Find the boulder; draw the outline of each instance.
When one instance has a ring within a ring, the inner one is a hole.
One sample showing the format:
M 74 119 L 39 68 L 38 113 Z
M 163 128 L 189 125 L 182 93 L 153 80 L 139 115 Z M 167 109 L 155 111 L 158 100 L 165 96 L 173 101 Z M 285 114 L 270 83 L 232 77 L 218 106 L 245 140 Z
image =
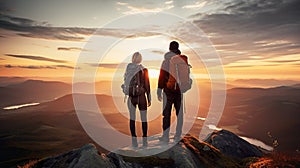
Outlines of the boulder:
M 262 152 L 258 147 L 251 144 L 230 131 L 224 130 L 220 130 L 222 131 L 215 131 L 207 136 L 204 141 L 218 149 L 222 153 L 227 156 L 237 158 L 241 158 L 239 159 L 250 157 L 259 157 L 264 156 Z
M 94 168 L 104 168 L 102 167 L 110 168 L 114 168 L 116 167 L 110 160 L 107 156 L 103 154 L 99 154 L 94 144 L 87 144 L 82 147 L 78 149 L 73 150 L 57 156 L 45 158 L 39 161 L 34 165 L 33 164 L 32 168 L 41 168 L 39 167 L 48 168 L 81 168 L 85 167 Z

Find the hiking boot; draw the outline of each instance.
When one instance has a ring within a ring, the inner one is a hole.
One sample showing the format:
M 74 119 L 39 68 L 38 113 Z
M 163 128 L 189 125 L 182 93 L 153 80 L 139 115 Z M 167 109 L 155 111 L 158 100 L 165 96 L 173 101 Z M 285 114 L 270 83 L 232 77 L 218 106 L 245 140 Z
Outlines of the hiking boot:
M 138 147 L 137 138 L 138 137 L 132 137 L 132 146 L 133 148 L 137 148 Z
M 147 137 L 143 137 L 143 147 L 147 147 L 148 145 Z
M 168 143 L 169 141 L 169 137 L 167 136 L 162 136 L 158 138 L 160 142 Z

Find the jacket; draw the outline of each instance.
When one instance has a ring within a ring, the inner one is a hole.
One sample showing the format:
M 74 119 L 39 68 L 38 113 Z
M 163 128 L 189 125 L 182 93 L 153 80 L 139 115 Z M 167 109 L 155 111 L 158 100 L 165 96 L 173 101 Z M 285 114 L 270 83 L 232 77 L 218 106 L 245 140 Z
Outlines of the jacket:
M 176 55 L 181 54 L 181 51 L 179 50 L 175 50 L 177 51 L 171 51 L 167 52 L 164 56 L 164 60 L 161 65 L 159 78 L 158 81 L 158 85 L 157 94 L 160 95 L 161 95 L 163 89 L 164 91 L 165 92 L 171 92 L 171 90 L 167 88 L 167 84 L 169 77 L 169 63 L 171 58 Z M 180 94 L 180 91 L 179 92 Z

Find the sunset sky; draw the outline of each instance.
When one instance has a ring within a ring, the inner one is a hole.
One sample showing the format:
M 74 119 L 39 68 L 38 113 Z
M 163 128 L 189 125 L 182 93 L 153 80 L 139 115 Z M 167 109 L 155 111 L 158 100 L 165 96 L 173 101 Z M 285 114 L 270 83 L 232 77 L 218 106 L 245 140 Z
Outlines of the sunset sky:
M 105 50 L 101 44 L 107 41 L 127 37 L 110 48 L 101 62 L 86 62 L 86 66 L 93 67 L 97 66 L 102 73 L 99 77 L 113 76 L 118 69 L 130 61 L 131 54 L 140 50 L 144 57 L 144 64 L 152 70 L 152 75 L 155 76 L 163 58 L 163 53 L 167 51 L 169 42 L 174 39 L 165 35 L 164 32 L 171 32 L 176 35 L 184 37 L 185 41 L 181 41 L 180 49 L 189 56 L 193 67 L 192 73 L 196 77 L 208 77 L 204 64 L 215 60 L 208 55 L 200 58 L 193 54 L 193 48 L 200 48 L 208 44 L 198 43 L 199 39 L 197 35 L 189 26 L 180 20 L 185 20 L 199 27 L 211 42 L 221 59 L 226 77 L 232 79 L 261 79 L 300 80 L 300 9 L 299 11 L 300 1 L 296 0 L 276 0 L 272 1 L 258 0 L 232 0 L 222 1 L 218 0 L 202 1 L 175 0 L 165 1 L 158 0 L 142 1 L 88 0 L 89 1 L 72 0 L 46 1 L 32 0 L 0 0 L 0 76 L 46 77 L 55 78 L 72 78 L 74 68 L 83 68 L 76 66 L 76 62 L 79 57 L 87 57 L 99 54 L 100 50 Z M 122 18 L 119 22 L 118 18 L 138 14 L 145 12 L 154 12 L 158 17 L 161 12 L 167 18 L 161 17 L 154 21 L 147 20 L 147 14 L 141 14 L 145 19 L 138 22 L 134 19 L 125 19 L 125 27 Z M 102 41 L 96 45 L 94 49 L 88 48 L 92 38 Z M 211 52 L 203 50 L 203 55 Z

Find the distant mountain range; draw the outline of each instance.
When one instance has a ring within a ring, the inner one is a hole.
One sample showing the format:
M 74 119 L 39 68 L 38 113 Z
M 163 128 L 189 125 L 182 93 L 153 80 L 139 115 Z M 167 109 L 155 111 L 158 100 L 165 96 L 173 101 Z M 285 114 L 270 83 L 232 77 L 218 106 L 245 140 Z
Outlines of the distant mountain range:
M 11 77 L 13 78 L 5 77 L 0 77 L 2 80 L 0 83 L 0 97 L 2 98 L 0 102 L 0 109 L 7 106 L 23 104 L 30 103 L 39 103 L 53 100 L 53 99 L 61 97 L 68 94 L 72 93 L 72 84 L 62 82 L 52 81 L 33 80 L 19 77 Z M 110 87 L 110 82 L 104 81 L 96 82 L 95 84 L 84 82 L 79 83 L 75 83 L 73 87 L 76 87 L 76 93 L 93 94 L 94 92 L 98 93 L 107 94 L 111 94 Z
M 0 75 L 0 87 L 1 87 L 14 84 L 20 83 L 25 81 L 29 79 L 22 77 L 1 77 Z
M 289 86 L 294 85 L 299 83 L 299 81 L 293 80 L 285 80 L 267 79 L 240 79 L 232 81 L 233 84 L 237 86 L 254 87 L 260 87 L 264 88 L 277 87 L 285 85 L 285 86 Z M 230 81 L 229 83 L 231 83 Z
M 279 145 L 278 145 L 277 149 L 283 151 L 295 151 L 300 149 L 300 136 L 298 133 L 300 125 L 300 90 L 299 85 L 294 85 L 292 86 L 284 86 L 265 89 L 257 88 L 235 88 L 228 90 L 225 109 L 221 120 L 219 124 L 222 128 L 226 128 L 245 136 L 250 136 L 261 140 L 268 144 L 272 145 L 272 140 L 278 140 Z
M 31 106 L 13 110 L 2 110 L 0 113 L 0 165 L 5 165 L 4 167 L 15 165 L 16 163 L 20 163 L 24 160 L 51 155 L 70 150 L 75 147 L 80 147 L 86 143 L 93 142 L 83 129 L 74 110 L 72 95 L 70 94 L 51 101 L 42 103 L 36 106 Z M 104 106 L 110 106 L 112 100 L 110 96 L 101 95 L 97 95 L 98 102 L 103 102 Z M 105 127 L 103 124 L 94 122 L 95 113 L 85 111 L 91 115 L 90 119 L 97 129 L 101 130 Z M 118 124 L 121 117 L 113 118 L 116 116 L 106 116 Z M 104 152 L 105 150 L 98 146 L 98 149 Z M 82 95 L 83 96 L 94 96 L 92 95 Z M 123 122 L 123 129 L 125 123 Z
M 61 82 L 48 81 L 32 80 L 27 80 L 20 83 L 12 84 L 5 86 L 0 87 L 0 97 L 2 98 L 0 103 L 0 107 L 3 108 L 3 107 L 12 105 L 29 103 L 38 102 L 43 102 L 51 100 L 62 96 L 66 94 L 71 93 L 71 86 L 68 84 Z
M 60 153 L 83 145 L 92 141 L 82 128 L 74 110 L 73 99 L 71 94 L 71 84 L 56 82 L 33 80 L 26 80 L 0 87 L 0 94 L 1 98 L 0 107 L 0 164 L 9 165 L 38 157 L 42 157 Z M 298 131 L 300 124 L 300 84 L 295 84 L 291 86 L 285 86 L 270 88 L 232 88 L 227 91 L 227 97 L 225 109 L 221 120 L 218 126 L 229 130 L 239 135 L 254 138 L 261 140 L 271 146 L 274 139 L 278 140 L 279 146 L 276 148 L 281 151 L 295 151 L 300 149 L 300 135 L 298 135 Z M 117 129 L 124 133 L 129 134 L 128 123 L 128 119 L 118 112 L 110 95 L 96 95 L 99 104 L 105 113 L 106 119 Z M 31 102 L 43 102 L 39 105 L 13 110 L 3 110 L 2 108 L 6 106 L 18 104 L 28 103 Z M 154 133 L 161 131 L 161 118 L 158 117 L 155 121 L 150 122 L 150 130 Z M 94 125 L 100 130 L 106 127 L 93 120 L 95 114 L 91 113 L 91 120 L 96 122 Z M 83 87 L 91 85 L 85 83 L 81 83 L 77 85 Z M 108 83 L 97 83 L 96 86 L 102 85 L 108 85 Z M 95 96 L 92 94 L 80 94 L 84 96 Z M 207 107 L 201 107 L 200 110 L 209 108 Z M 97 146 L 99 150 L 104 151 L 101 147 Z

